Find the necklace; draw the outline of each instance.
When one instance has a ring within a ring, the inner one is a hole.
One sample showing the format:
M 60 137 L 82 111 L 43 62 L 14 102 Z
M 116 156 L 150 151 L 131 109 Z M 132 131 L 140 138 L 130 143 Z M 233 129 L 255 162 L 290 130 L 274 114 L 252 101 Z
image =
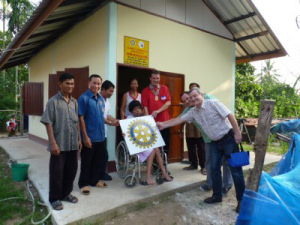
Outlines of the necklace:
M 160 89 L 160 88 L 159 84 L 157 90 L 158 91 L 155 91 L 153 86 L 150 84 L 150 88 L 152 92 L 153 92 L 155 96 L 155 100 L 158 101 L 159 99 L 159 95 L 158 97 Z
M 139 94 L 140 93 L 136 92 L 137 93 L 136 97 L 133 96 L 129 90 L 129 93 L 130 97 L 134 100 L 138 99 Z

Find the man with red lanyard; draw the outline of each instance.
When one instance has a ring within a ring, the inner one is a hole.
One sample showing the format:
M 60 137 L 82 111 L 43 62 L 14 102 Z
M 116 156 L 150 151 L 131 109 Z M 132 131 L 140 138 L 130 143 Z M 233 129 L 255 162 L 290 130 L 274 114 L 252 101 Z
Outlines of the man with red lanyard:
M 160 82 L 160 74 L 157 70 L 153 70 L 150 77 L 150 85 L 147 87 L 142 91 L 142 102 L 141 102 L 143 106 L 145 111 L 145 115 L 152 115 L 156 122 L 161 122 L 168 121 L 170 117 L 169 116 L 168 109 L 171 104 L 171 99 L 169 91 L 167 86 L 159 84 Z M 169 150 L 170 134 L 170 129 L 165 129 L 167 130 L 162 130 L 161 133 L 166 145 L 164 149 L 167 154 Z

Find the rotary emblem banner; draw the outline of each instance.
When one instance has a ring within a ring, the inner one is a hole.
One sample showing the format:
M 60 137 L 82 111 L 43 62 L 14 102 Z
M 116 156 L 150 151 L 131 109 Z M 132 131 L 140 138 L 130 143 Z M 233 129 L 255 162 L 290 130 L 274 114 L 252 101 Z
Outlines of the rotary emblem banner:
M 127 145 L 129 151 L 131 155 L 142 152 L 159 147 L 164 146 L 165 143 L 160 133 L 152 116 L 142 116 L 144 117 L 139 117 L 122 120 L 120 120 L 121 131 L 125 134 L 125 141 Z

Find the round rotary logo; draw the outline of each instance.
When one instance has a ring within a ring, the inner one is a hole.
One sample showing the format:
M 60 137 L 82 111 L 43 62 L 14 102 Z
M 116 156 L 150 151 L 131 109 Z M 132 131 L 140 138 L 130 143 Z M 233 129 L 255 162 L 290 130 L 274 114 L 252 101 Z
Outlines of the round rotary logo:
M 153 146 L 157 140 L 157 135 L 154 128 L 144 120 L 136 120 L 128 125 L 128 135 L 130 139 L 131 142 L 137 146 L 135 147 L 145 148 L 143 149 L 148 148 Z

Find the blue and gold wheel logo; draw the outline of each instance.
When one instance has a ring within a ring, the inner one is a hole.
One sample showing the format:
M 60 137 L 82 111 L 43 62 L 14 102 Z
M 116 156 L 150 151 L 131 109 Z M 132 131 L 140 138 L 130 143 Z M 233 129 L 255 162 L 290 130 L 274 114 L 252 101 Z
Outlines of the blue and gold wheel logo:
M 149 148 L 153 146 L 156 143 L 157 139 L 157 135 L 154 128 L 144 120 L 136 120 L 128 125 L 128 135 L 130 139 L 130 141 L 137 147 L 144 148 Z

